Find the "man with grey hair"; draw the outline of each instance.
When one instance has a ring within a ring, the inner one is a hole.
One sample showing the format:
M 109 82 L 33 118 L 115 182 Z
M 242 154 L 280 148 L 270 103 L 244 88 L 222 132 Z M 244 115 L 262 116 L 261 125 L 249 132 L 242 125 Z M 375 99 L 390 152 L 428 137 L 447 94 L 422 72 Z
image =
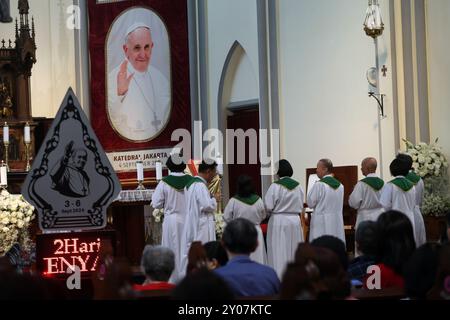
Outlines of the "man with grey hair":
M 169 81 L 158 69 L 150 65 L 154 44 L 150 27 L 144 23 L 138 22 L 128 28 L 125 34 L 123 49 L 125 60 L 108 75 L 108 108 L 109 118 L 114 129 L 124 138 L 135 141 L 147 141 L 157 136 L 164 128 L 169 119 L 171 95 Z
M 380 200 L 381 196 L 381 191 L 385 182 L 376 175 L 377 165 L 377 160 L 374 158 L 365 158 L 361 164 L 361 171 L 365 178 L 358 182 L 349 198 L 349 205 L 354 209 L 358 210 L 356 224 L 355 228 L 357 229 L 360 223 L 364 221 L 376 221 L 379 215 L 384 212 L 383 207 Z
M 150 246 L 148 245 L 144 248 L 141 260 L 141 267 L 146 277 L 146 279 L 142 285 L 134 285 L 134 290 L 137 291 L 164 290 L 171 290 L 176 286 L 168 282 L 175 267 L 175 256 L 172 250 L 161 246 Z
M 337 237 L 346 243 L 343 219 L 343 209 L 344 187 L 333 175 L 333 163 L 328 159 L 320 159 L 317 164 L 316 173 L 320 180 L 314 184 L 310 192 L 307 197 L 307 205 L 314 210 L 311 217 L 309 241 L 311 242 L 315 239 L 325 235 L 329 235 Z

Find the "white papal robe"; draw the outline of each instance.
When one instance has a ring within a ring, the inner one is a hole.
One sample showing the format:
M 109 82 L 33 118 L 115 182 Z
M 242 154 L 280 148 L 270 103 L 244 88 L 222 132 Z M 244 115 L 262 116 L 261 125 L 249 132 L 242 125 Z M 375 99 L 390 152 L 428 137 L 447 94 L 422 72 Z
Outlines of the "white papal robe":
M 344 188 L 341 183 L 336 190 L 326 183 L 322 182 L 322 180 L 328 177 L 333 178 L 330 174 L 314 184 L 307 198 L 307 205 L 314 210 L 311 217 L 309 241 L 311 242 L 315 239 L 325 235 L 329 235 L 334 236 L 342 240 L 346 244 L 343 216 L 343 208 Z
M 304 192 L 301 186 L 296 182 L 298 184 L 295 188 L 290 189 L 278 183 L 273 183 L 269 188 L 265 197 L 265 203 L 267 211 L 271 215 L 268 226 L 267 237 L 267 249 L 268 263 L 277 273 L 280 280 L 288 263 L 294 260 L 298 244 L 303 242 L 304 240 L 300 216 L 304 208 Z M 280 178 L 280 182 L 290 178 Z
M 152 196 L 152 207 L 156 209 L 164 209 L 164 217 L 162 227 L 162 238 L 161 245 L 172 250 L 175 256 L 175 268 L 170 281 L 176 283 L 179 279 L 179 269 L 181 257 L 181 240 L 185 223 L 186 211 L 186 199 L 184 185 L 183 188 L 177 189 L 167 183 L 163 180 L 157 186 Z M 171 173 L 170 176 L 177 177 L 182 177 L 186 175 L 183 173 Z
M 217 203 L 214 197 L 212 197 L 207 187 L 207 183 L 202 177 L 194 177 L 195 181 L 191 185 L 187 186 L 186 191 L 187 212 L 181 245 L 181 252 L 180 275 L 185 275 L 188 262 L 188 254 L 192 242 L 199 241 L 203 244 L 216 240 L 214 213 L 217 208 Z
M 264 240 L 263 233 L 260 224 L 265 219 L 267 215 L 264 204 L 261 198 L 257 197 L 258 199 L 253 204 L 245 199 L 242 200 L 238 198 L 231 198 L 225 208 L 223 217 L 226 223 L 239 218 L 244 218 L 248 220 L 254 224 L 256 228 L 258 235 L 258 246 L 254 252 L 249 257 L 254 261 L 263 264 L 267 264 L 267 257 L 266 248 Z
M 381 179 L 375 174 L 368 174 L 366 178 L 358 182 L 349 198 L 349 206 L 357 210 L 357 217 L 355 227 L 356 230 L 360 223 L 364 221 L 376 221 L 381 214 L 382 214 L 384 210 L 380 200 L 383 185 Z M 370 185 L 370 180 L 366 180 L 367 178 L 372 179 L 376 181 L 380 181 L 380 184 L 376 186 L 374 185 Z
M 423 245 L 427 242 L 426 237 L 426 231 L 423 216 L 421 210 L 424 194 L 424 184 L 423 180 L 415 173 L 411 172 L 406 178 L 412 182 L 415 186 L 416 196 L 416 204 L 414 210 L 415 235 L 416 244 L 418 248 Z M 412 178 L 409 177 L 412 176 Z
M 385 211 L 393 210 L 401 212 L 407 216 L 411 221 L 414 233 L 415 235 L 415 226 L 414 209 L 416 205 L 416 193 L 414 185 L 410 190 L 406 191 L 395 185 L 391 181 L 384 186 L 381 197 L 381 202 Z M 407 179 L 403 176 L 399 176 L 394 179 Z
M 147 72 L 138 72 L 128 62 L 128 76 L 135 73 L 129 85 L 128 91 L 124 96 L 119 96 L 117 90 L 117 76 L 120 70 L 120 66 L 114 69 L 108 76 L 108 113 L 110 121 L 113 127 L 119 134 L 127 139 L 137 141 L 147 140 L 157 135 L 165 126 L 169 119 L 170 111 L 171 97 L 170 84 L 166 77 L 157 69 L 150 65 Z

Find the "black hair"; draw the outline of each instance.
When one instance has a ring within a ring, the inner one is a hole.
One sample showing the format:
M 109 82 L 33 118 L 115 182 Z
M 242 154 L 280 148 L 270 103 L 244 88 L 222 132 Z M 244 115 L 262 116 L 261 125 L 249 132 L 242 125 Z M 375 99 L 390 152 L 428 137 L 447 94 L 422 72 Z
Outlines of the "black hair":
M 210 170 L 214 170 L 218 166 L 216 162 L 211 160 L 203 160 L 203 161 L 199 166 L 198 171 L 201 173 L 206 173 L 206 171 Z
M 234 296 L 231 290 L 225 281 L 219 276 L 214 273 L 209 271 L 205 267 L 195 272 L 188 274 L 177 286 L 172 293 L 172 299 L 177 300 L 200 300 L 204 301 L 208 300 L 219 301 L 233 300 Z
M 413 160 L 411 156 L 407 154 L 403 153 L 399 153 L 396 158 L 400 160 L 405 163 L 405 166 L 408 167 L 409 172 L 412 168 L 413 164 Z
M 412 223 L 406 215 L 400 212 L 392 210 L 384 213 L 377 219 L 377 226 L 379 234 L 379 241 L 377 259 L 380 262 L 393 269 L 398 275 L 402 275 L 404 265 L 408 260 L 416 248 Z
M 436 280 L 438 264 L 438 257 L 440 246 L 436 244 L 426 244 L 416 250 L 405 265 L 404 271 L 405 287 L 408 297 L 418 299 L 426 299 L 427 294 L 433 286 Z
M 390 170 L 391 174 L 393 177 L 400 176 L 405 176 L 409 174 L 410 168 L 408 167 L 408 163 L 407 163 L 403 160 L 397 158 L 393 160 L 390 165 Z
M 237 194 L 239 197 L 246 198 L 250 196 L 255 193 L 255 191 L 252 179 L 248 176 L 246 175 L 242 175 L 238 177 L 237 182 Z
M 277 174 L 280 178 L 285 177 L 292 177 L 293 175 L 293 169 L 289 161 L 283 159 L 279 161 L 278 170 Z
M 257 245 L 257 231 L 253 223 L 246 219 L 239 218 L 234 220 L 227 224 L 224 231 L 222 238 L 223 243 L 225 248 L 230 252 L 234 254 L 244 254 L 249 255 L 256 249 Z
M 345 245 L 343 241 L 340 239 L 336 237 L 329 235 L 324 235 L 312 241 L 311 245 L 317 247 L 325 248 L 330 250 L 334 252 L 338 257 L 341 264 L 344 270 L 348 270 L 348 258 Z
M 371 256 L 376 256 L 377 252 L 378 236 L 377 223 L 373 221 L 362 221 L 358 226 L 356 230 L 355 236 L 355 240 L 358 246 L 359 251 L 364 255 Z
M 178 157 L 179 158 L 174 160 L 172 155 L 167 159 L 166 164 L 167 168 L 172 172 L 180 173 L 184 172 L 186 168 L 186 164 L 182 158 L 178 156 Z
M 226 265 L 228 261 L 228 256 L 225 249 L 224 249 L 222 244 L 218 241 L 212 241 L 203 245 L 204 248 L 206 252 L 209 261 L 216 259 L 218 263 L 221 267 Z

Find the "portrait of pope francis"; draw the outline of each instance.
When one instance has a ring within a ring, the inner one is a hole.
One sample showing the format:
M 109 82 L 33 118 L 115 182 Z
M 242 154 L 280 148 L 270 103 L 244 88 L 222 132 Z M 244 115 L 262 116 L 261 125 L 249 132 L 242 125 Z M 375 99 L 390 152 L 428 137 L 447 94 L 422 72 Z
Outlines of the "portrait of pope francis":
M 114 69 L 108 73 L 108 117 L 113 128 L 122 138 L 136 142 L 148 141 L 158 137 L 169 121 L 171 105 L 171 88 L 169 80 L 163 72 L 171 69 L 169 65 L 163 66 L 160 59 L 158 65 L 153 58 L 155 50 L 168 51 L 169 43 L 162 43 L 164 39 L 154 40 L 152 26 L 138 15 L 136 18 L 144 21 L 137 21 L 131 16 L 132 10 L 126 14 L 130 15 L 128 21 L 135 21 L 123 31 L 121 52 L 122 58 Z M 120 28 L 116 28 L 115 32 L 120 33 Z M 115 36 L 120 42 L 120 37 Z M 159 26 L 158 30 L 163 29 Z

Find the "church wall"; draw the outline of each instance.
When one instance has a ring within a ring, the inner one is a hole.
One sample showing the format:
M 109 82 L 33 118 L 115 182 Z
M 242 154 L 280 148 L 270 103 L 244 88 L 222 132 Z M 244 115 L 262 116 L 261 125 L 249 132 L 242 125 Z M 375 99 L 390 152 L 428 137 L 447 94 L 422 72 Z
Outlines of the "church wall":
M 74 30 L 71 30 L 66 27 L 66 22 L 69 16 L 66 12 L 67 7 L 74 2 L 71 0 L 29 0 L 30 12 L 30 24 L 32 15 L 35 19 L 37 54 L 36 52 L 37 63 L 33 66 L 31 81 L 31 92 L 32 114 L 35 117 L 54 117 L 69 86 L 75 87 L 76 77 L 74 39 Z M 0 30 L 1 38 L 14 40 L 15 23 L 0 23 Z M 11 15 L 14 19 L 19 17 L 18 8 L 18 0 L 11 0 Z
M 366 77 L 366 71 L 375 64 L 375 49 L 373 40 L 365 35 L 363 26 L 367 2 L 348 0 L 337 1 L 319 0 L 282 0 L 278 5 L 279 68 L 280 86 L 280 119 L 282 156 L 290 160 L 294 164 L 295 177 L 305 184 L 305 169 L 316 165 L 318 158 L 331 158 L 336 166 L 359 165 L 363 158 L 369 156 L 380 158 L 380 148 L 376 101 L 368 97 L 369 86 Z M 389 6 L 387 1 L 381 1 L 382 14 L 384 18 L 385 32 L 379 40 L 379 51 L 380 66 L 386 65 L 389 70 L 386 77 L 381 77 L 381 92 L 387 95 L 385 101 L 385 110 L 387 118 L 381 121 L 381 147 L 383 159 L 383 172 L 385 180 L 389 178 L 389 164 L 396 151 L 394 133 L 394 119 L 392 101 L 392 92 Z
M 450 1 L 446 0 L 427 0 L 426 5 L 427 39 L 427 46 L 429 89 L 430 119 L 431 140 L 439 138 L 439 144 L 443 147 L 447 157 L 450 157 L 450 90 L 449 86 L 450 80 L 450 42 L 446 30 L 450 30 Z

